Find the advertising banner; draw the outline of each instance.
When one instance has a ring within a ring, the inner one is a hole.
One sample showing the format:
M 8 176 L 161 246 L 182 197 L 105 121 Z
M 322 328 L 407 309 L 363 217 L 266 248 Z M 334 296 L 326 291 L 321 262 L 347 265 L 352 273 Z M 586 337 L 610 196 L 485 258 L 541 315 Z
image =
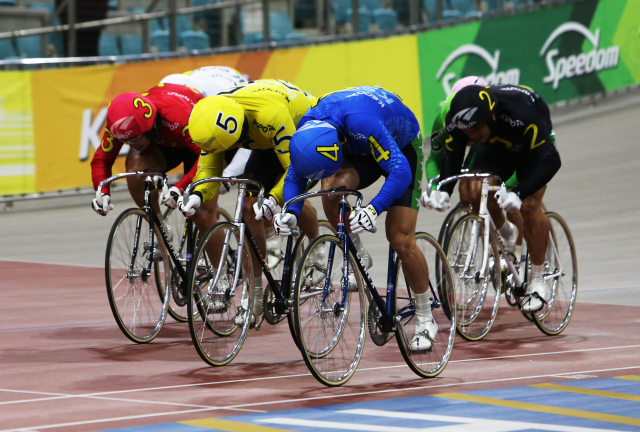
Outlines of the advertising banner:
M 482 76 L 491 84 L 522 84 L 533 88 L 550 104 L 604 91 L 608 91 L 640 83 L 640 0 L 587 0 L 491 19 L 476 21 L 412 35 L 266 51 L 195 57 L 127 64 L 0 73 L 0 195 L 39 192 L 87 186 L 91 185 L 90 161 L 101 140 L 109 101 L 122 92 L 144 92 L 158 83 L 164 76 L 210 65 L 231 66 L 253 79 L 273 78 L 286 80 L 317 96 L 349 86 L 365 85 L 380 86 L 400 95 L 419 120 L 427 137 L 440 105 L 457 79 L 470 75 Z M 124 171 L 124 157 L 120 157 L 114 167 L 114 173 Z M 120 155 L 126 155 L 126 145 Z

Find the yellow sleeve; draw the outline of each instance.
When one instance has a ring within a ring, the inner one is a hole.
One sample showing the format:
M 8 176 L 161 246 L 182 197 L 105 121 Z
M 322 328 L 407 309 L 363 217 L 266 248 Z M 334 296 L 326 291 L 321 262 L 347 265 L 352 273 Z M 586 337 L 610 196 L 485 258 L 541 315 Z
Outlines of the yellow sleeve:
M 200 180 L 210 177 L 218 177 L 222 175 L 223 169 L 223 162 L 224 156 L 223 152 L 212 153 L 202 151 L 200 155 L 196 173 L 193 180 L 194 182 Z M 208 201 L 215 197 L 218 192 L 220 184 L 219 182 L 213 182 L 211 183 L 206 183 L 195 188 L 195 190 L 203 194 L 203 202 Z
M 290 160 L 289 143 L 296 129 L 288 109 L 282 109 L 277 112 L 272 123 L 274 131 L 268 131 L 269 138 L 273 141 L 275 151 L 279 161 L 285 172 L 278 182 L 269 192 L 277 201 L 280 206 L 284 205 L 283 189 L 285 177 L 290 164 Z

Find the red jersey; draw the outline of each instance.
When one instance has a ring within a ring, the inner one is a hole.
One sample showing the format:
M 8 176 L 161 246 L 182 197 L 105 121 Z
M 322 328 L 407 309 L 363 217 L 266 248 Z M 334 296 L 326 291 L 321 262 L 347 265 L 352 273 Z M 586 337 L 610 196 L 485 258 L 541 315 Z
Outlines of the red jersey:
M 192 142 L 188 129 L 188 122 L 192 109 L 199 100 L 203 99 L 203 95 L 187 86 L 170 84 L 161 84 L 141 94 L 154 103 L 158 111 L 157 115 L 160 117 L 159 140 L 155 144 L 166 147 L 187 147 L 195 154 L 200 155 L 200 148 Z M 106 179 L 112 175 L 112 167 L 124 143 L 115 138 L 107 128 L 105 128 L 100 148 L 96 151 L 91 162 L 93 186 L 96 191 L 100 182 Z M 183 176 L 184 177 L 175 185 L 182 190 L 191 183 L 198 165 L 196 161 L 191 171 Z M 104 193 L 110 194 L 110 184 L 103 189 Z

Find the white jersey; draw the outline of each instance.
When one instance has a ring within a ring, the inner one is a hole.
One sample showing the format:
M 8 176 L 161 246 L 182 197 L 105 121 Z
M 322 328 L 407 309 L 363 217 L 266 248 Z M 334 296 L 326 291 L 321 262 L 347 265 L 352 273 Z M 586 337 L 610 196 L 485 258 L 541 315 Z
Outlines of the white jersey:
M 160 83 L 168 83 L 172 84 L 185 85 L 193 88 L 201 93 L 206 97 L 216 95 L 223 90 L 243 84 L 249 81 L 233 68 L 220 66 L 209 66 L 186 72 L 183 74 L 172 74 L 162 79 Z

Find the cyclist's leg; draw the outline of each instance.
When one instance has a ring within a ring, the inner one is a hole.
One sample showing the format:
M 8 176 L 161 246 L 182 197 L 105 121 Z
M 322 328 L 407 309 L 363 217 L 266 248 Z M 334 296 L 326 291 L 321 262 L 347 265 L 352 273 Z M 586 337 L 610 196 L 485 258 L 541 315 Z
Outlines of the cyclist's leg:
M 321 183 L 321 189 L 324 190 L 332 189 L 345 186 L 348 189 L 358 189 L 360 182 L 359 172 L 348 158 L 352 155 L 347 155 L 342 165 L 335 174 L 322 180 Z M 336 197 L 331 198 L 327 196 L 322 196 L 323 209 L 328 220 L 335 229 L 337 229 L 339 210 L 338 206 L 340 198 Z
M 311 240 L 319 235 L 319 230 L 317 210 L 313 206 L 309 201 L 305 201 L 302 208 L 298 222 L 300 228 Z
M 151 142 L 143 151 L 138 151 L 132 148 L 129 151 L 126 158 L 125 165 L 127 172 L 139 171 L 149 169 L 153 171 L 167 172 L 167 162 L 161 148 L 157 145 Z M 132 198 L 139 208 L 144 207 L 144 202 L 145 178 L 127 177 L 128 188 Z M 151 204 L 157 214 L 162 217 L 159 204 L 157 190 L 152 190 L 150 198 Z

